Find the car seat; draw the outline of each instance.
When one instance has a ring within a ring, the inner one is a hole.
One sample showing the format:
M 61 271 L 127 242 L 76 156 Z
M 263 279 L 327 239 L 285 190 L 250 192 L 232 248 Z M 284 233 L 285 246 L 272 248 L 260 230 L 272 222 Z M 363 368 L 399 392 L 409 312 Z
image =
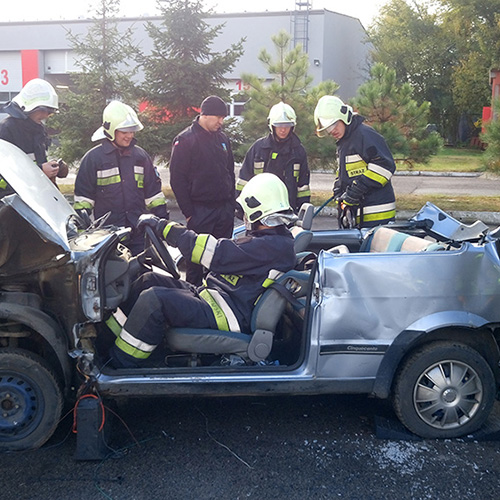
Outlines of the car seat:
M 422 238 L 406 234 L 383 226 L 381 226 L 368 233 L 364 241 L 360 250 L 362 252 L 415 252 L 428 251 L 445 250 L 444 246 L 432 241 Z
M 299 211 L 298 218 L 291 230 L 293 236 L 295 241 L 294 244 L 295 253 L 297 254 L 304 251 L 308 248 L 313 236 L 311 229 L 314 215 L 314 206 L 310 203 L 303 203 Z
M 270 354 L 277 325 L 285 309 L 287 302 L 307 295 L 310 272 L 306 271 L 291 270 L 281 275 L 276 281 L 276 286 L 271 285 L 259 298 L 253 311 L 251 319 L 251 334 L 210 329 L 180 328 L 170 328 L 166 335 L 166 342 L 168 347 L 175 352 L 199 354 L 236 354 L 246 360 L 256 362 L 265 360 Z M 298 307 L 297 300 L 294 306 Z

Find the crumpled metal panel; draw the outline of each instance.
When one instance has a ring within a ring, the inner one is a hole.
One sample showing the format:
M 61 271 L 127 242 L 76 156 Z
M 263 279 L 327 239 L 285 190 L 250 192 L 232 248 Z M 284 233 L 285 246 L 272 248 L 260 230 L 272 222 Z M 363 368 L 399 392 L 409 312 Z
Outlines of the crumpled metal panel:
M 480 326 L 486 323 L 500 321 L 500 262 L 493 242 L 482 246 L 465 242 L 459 250 L 411 253 L 371 253 L 337 254 L 322 251 L 318 257 L 318 268 L 316 279 L 319 286 L 319 304 L 315 311 L 314 325 L 319 330 L 319 342 L 321 351 L 319 371 L 320 376 L 375 376 L 376 370 L 386 348 L 403 330 L 428 329 L 452 325 Z M 324 356 L 324 354 L 339 354 L 335 356 Z

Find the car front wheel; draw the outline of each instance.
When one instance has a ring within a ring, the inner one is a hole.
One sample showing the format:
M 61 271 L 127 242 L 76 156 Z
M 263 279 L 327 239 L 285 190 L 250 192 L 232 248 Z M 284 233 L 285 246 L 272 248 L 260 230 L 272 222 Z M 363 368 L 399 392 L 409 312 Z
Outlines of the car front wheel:
M 0 353 L 0 451 L 17 451 L 37 448 L 41 446 L 48 440 L 55 430 L 58 424 L 62 409 L 63 399 L 56 377 L 44 359 L 30 352 L 19 349 L 2 349 Z
M 410 431 L 424 438 L 449 438 L 463 436 L 480 428 L 487 419 L 495 400 L 495 381 L 491 368 L 483 357 L 475 350 L 466 345 L 452 342 L 435 342 L 418 349 L 407 358 L 396 377 L 393 396 L 394 409 L 399 419 Z

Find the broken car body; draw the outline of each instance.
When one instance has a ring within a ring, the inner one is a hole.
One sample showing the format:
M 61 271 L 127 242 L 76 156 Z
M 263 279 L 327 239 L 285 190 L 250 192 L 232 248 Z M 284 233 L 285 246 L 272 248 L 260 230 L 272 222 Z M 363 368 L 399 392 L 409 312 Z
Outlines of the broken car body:
M 486 421 L 499 388 L 500 286 L 499 231 L 490 232 L 482 222 L 466 227 L 428 203 L 408 224 L 387 226 L 370 231 L 348 230 L 313 233 L 306 265 L 283 276 L 282 283 L 295 297 L 292 301 L 273 288 L 262 295 L 253 334 L 233 336 L 228 331 L 167 331 L 165 345 L 144 369 L 114 369 L 107 365 L 107 350 L 115 338 L 102 324 L 127 296 L 133 278 L 155 258 L 133 258 L 122 243 L 129 229 L 105 226 L 105 221 L 98 221 L 90 228 L 79 231 L 77 215 L 61 193 L 20 150 L 0 140 L 0 174 L 16 192 L 0 200 L 0 450 L 19 450 L 39 447 L 55 432 L 65 399 L 75 398 L 72 388 L 85 384 L 105 398 L 195 395 L 330 394 L 349 393 L 392 399 L 396 414 L 407 428 L 423 437 L 457 437 L 474 431 Z

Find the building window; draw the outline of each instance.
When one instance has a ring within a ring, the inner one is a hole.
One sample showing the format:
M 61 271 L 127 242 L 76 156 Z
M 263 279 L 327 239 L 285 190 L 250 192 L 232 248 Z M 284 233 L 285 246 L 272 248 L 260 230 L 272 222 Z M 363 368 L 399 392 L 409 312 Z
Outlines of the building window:
M 15 93 L 7 92 L 0 92 L 0 103 L 5 103 L 11 100 L 13 96 L 13 93 L 15 96 Z

